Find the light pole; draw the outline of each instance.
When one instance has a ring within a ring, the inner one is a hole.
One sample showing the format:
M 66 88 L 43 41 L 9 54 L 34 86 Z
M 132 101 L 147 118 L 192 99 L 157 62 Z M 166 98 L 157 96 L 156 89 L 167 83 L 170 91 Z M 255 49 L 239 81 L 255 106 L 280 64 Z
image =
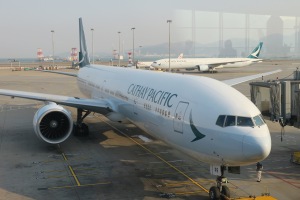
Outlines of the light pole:
M 139 56 L 141 56 L 141 50 L 142 46 L 139 46 Z
M 93 40 L 93 33 L 94 29 L 92 28 L 91 27 L 92 37 L 92 62 L 94 65 L 94 53 Z
M 118 55 L 118 64 L 119 62 L 118 66 L 120 66 L 120 32 L 121 34 L 120 30 L 118 33 L 119 41 L 119 48 L 118 52 L 119 50 Z
M 134 32 L 135 28 L 134 27 L 130 29 L 133 31 L 133 49 L 132 56 L 133 54 L 132 59 L 132 63 L 134 66 L 134 50 L 135 52 L 134 47 Z
M 51 30 L 52 36 L 52 54 L 53 64 L 53 68 L 54 66 L 54 30 Z
M 171 71 L 170 68 L 170 25 L 172 21 L 173 20 L 167 20 L 167 23 L 169 23 L 169 73 Z

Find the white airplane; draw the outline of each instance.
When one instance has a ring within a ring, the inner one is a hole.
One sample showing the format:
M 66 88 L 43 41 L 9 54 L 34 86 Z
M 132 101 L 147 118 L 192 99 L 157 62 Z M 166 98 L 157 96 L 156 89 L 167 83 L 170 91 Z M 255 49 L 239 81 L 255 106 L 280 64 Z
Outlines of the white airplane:
M 151 69 L 151 70 L 155 68 L 150 65 L 154 62 L 151 62 L 139 61 L 136 63 L 136 67 L 139 68 Z M 180 55 L 179 53 L 178 59 L 182 59 L 183 57 L 183 53 L 181 53 Z
M 155 69 L 150 65 L 154 62 L 139 61 L 136 63 L 136 67 L 140 69 L 140 68 L 151 69 Z
M 246 97 L 231 86 L 243 82 L 278 72 L 281 70 L 224 81 L 219 81 L 211 78 L 169 73 L 156 73 L 156 72 L 90 64 L 81 17 L 79 22 L 80 38 L 79 69 L 78 74 L 63 72 L 56 73 L 73 76 L 77 78 L 78 87 L 87 98 L 82 98 L 66 96 L 0 89 L 0 95 L 43 101 L 46 103 L 35 114 L 33 121 L 34 130 L 38 138 L 50 144 L 58 144 L 63 142 L 72 134 L 70 133 L 88 135 L 88 126 L 83 123 L 84 118 L 91 112 L 99 113 L 111 120 L 117 122 L 130 122 L 153 136 L 162 140 L 174 147 L 201 161 L 211 164 L 213 172 L 223 177 L 224 167 L 248 165 L 263 160 L 269 155 L 271 148 L 271 139 L 269 130 L 256 106 Z M 210 189 L 210 196 L 215 197 L 222 195 L 231 196 L 227 186 L 218 184 L 218 187 L 214 186 Z M 60 105 L 70 106 L 77 108 L 77 122 L 73 125 L 72 114 Z
M 174 70 L 181 69 L 188 69 L 192 70 L 194 69 L 198 69 L 198 71 L 204 72 L 208 71 L 213 72 L 217 69 L 221 68 L 225 68 L 242 67 L 250 65 L 257 62 L 262 62 L 262 59 L 258 59 L 263 44 L 261 41 L 258 45 L 247 58 L 184 58 L 170 59 L 170 69 Z M 151 66 L 155 68 L 156 69 L 165 70 L 169 70 L 169 59 L 161 59 L 152 63 Z

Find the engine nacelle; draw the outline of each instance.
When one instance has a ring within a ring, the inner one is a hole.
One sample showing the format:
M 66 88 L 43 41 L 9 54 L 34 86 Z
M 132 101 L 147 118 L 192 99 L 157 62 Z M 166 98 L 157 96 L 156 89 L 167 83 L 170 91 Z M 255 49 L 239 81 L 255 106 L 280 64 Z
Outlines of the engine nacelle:
M 209 71 L 209 66 L 207 65 L 199 65 L 198 68 L 199 71 Z
M 73 128 L 73 122 L 71 114 L 65 109 L 61 106 L 58 105 L 54 103 L 50 103 L 42 107 L 36 112 L 34 117 L 33 120 L 33 124 L 34 130 L 37 136 L 42 140 L 48 143 L 52 144 L 56 144 L 60 143 L 64 141 L 71 135 Z

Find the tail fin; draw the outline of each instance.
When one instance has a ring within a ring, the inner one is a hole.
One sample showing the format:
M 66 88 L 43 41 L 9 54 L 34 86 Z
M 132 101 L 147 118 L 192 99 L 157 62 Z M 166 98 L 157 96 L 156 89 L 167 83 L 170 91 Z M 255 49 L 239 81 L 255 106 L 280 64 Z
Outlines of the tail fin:
M 90 64 L 89 56 L 88 53 L 86 43 L 84 31 L 82 22 L 82 18 L 79 18 L 79 36 L 80 44 L 79 61 L 79 67 L 81 68 L 85 66 Z
M 183 57 L 183 53 L 181 53 L 178 57 L 178 59 L 182 59 Z
M 247 58 L 258 59 L 258 58 L 260 54 L 261 49 L 263 45 L 263 42 L 260 42 L 256 48 L 255 46 L 255 48 Z

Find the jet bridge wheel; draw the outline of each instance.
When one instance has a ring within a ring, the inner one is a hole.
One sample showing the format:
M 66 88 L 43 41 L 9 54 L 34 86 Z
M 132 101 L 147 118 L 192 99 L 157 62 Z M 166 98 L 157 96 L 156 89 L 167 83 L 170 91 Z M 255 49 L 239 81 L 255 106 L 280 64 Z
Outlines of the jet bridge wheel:
M 220 200 L 221 195 L 220 192 L 219 188 L 215 186 L 212 186 L 209 191 L 209 196 L 210 200 Z

